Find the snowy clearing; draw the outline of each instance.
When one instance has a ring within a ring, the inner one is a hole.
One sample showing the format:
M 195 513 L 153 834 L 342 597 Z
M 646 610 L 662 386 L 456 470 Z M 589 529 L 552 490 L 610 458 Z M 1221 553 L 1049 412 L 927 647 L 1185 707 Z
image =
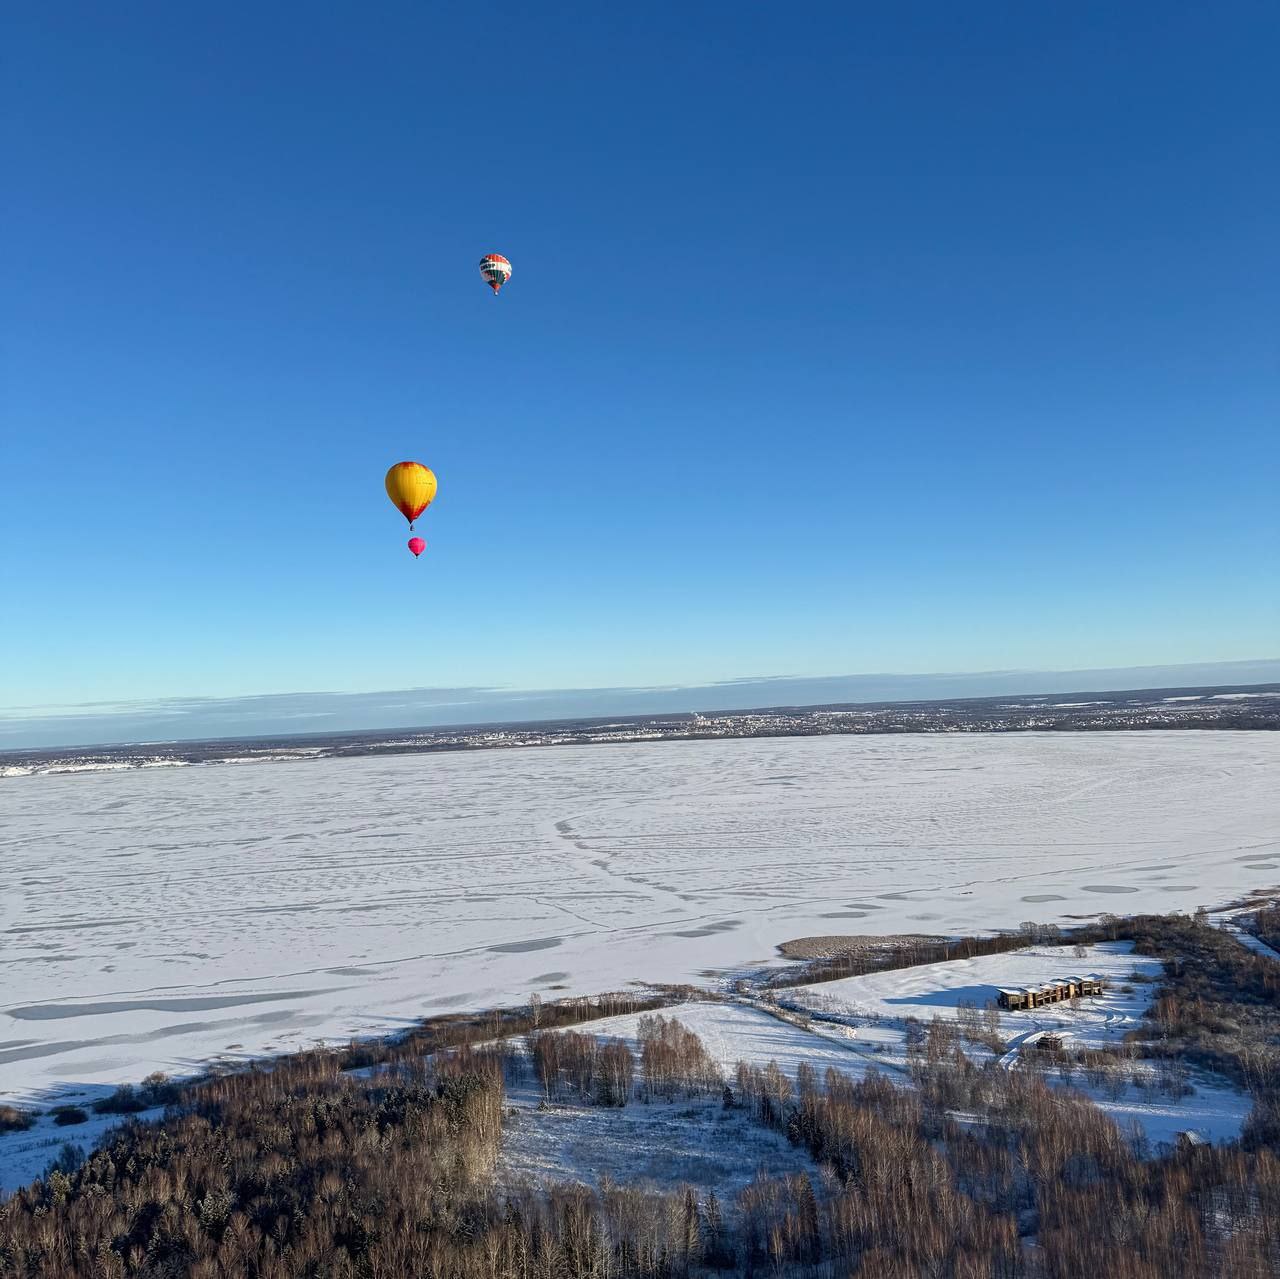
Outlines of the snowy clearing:
M 919 966 L 794 988 L 786 993 L 796 1005 L 896 1024 L 910 1017 L 927 1022 L 936 1016 L 955 1021 L 962 1001 L 981 1009 L 996 999 L 999 988 L 1037 987 L 1057 977 L 1098 974 L 1108 982 L 1104 995 L 1079 999 L 1077 1007 L 1064 1002 L 1025 1011 L 1000 1011 L 1000 1031 L 1005 1039 L 1019 1039 L 1037 1031 L 1052 1031 L 1084 1048 L 1122 1041 L 1127 1032 L 1136 1028 L 1151 1002 L 1154 986 L 1164 970 L 1160 960 L 1132 955 L 1132 942 L 1118 942 L 1086 947 L 1084 956 L 1075 956 L 1073 947 L 1039 945 L 1012 952 Z M 1135 972 L 1146 978 L 1146 983 L 1129 980 Z
M 402 1027 L 429 1013 L 618 987 L 634 980 L 704 980 L 707 972 L 773 961 L 777 942 L 811 934 L 982 931 L 1117 911 L 1185 909 L 1222 902 L 1280 879 L 1280 793 L 1269 783 L 1280 767 L 1280 734 L 1220 732 L 758 739 L 274 763 L 252 768 L 186 768 L 9 779 L 0 788 L 0 1101 L 19 1101 L 97 1084 L 135 1081 L 156 1068 L 181 1076 L 220 1056 L 233 1060 Z
M 1141 1130 L 1153 1149 L 1162 1144 L 1173 1145 L 1181 1132 L 1192 1131 L 1208 1142 L 1216 1144 L 1237 1138 L 1252 1109 L 1251 1098 L 1225 1082 L 1195 1079 L 1193 1095 L 1179 1099 L 1147 1099 L 1137 1087 L 1129 1086 L 1121 1097 L 1113 1098 L 1103 1091 L 1084 1086 L 1078 1081 L 1073 1085 L 1087 1096 L 1126 1132 L 1135 1125 Z
M 829 1065 L 852 1075 L 860 1075 L 871 1062 L 851 1043 L 831 1042 L 759 1009 L 738 1003 L 694 1001 L 659 1010 L 662 1016 L 674 1019 L 697 1035 L 730 1084 L 739 1060 L 760 1064 L 775 1061 L 784 1072 L 793 1076 L 803 1061 L 822 1074 Z M 644 1014 L 629 1014 L 586 1023 L 572 1029 L 606 1038 L 621 1038 L 635 1051 L 640 1052 L 638 1021 Z
M 645 1104 L 633 1102 L 621 1109 L 556 1104 L 539 1109 L 540 1094 L 533 1086 L 510 1093 L 512 1108 L 504 1122 L 502 1154 L 496 1176 L 499 1187 L 512 1188 L 524 1182 L 571 1181 L 599 1187 L 605 1177 L 616 1183 L 655 1187 L 669 1191 L 688 1184 L 703 1196 L 714 1192 L 730 1210 L 735 1196 L 760 1173 L 771 1176 L 818 1172 L 812 1158 L 777 1133 L 762 1127 L 741 1110 L 726 1111 L 718 1100 L 699 1099 Z
M 894 1084 L 906 1083 L 905 1034 L 901 1023 L 850 1026 L 814 1021 L 808 1030 L 760 1010 L 737 1003 L 691 1001 L 661 1011 L 698 1035 L 731 1085 L 738 1060 L 762 1066 L 772 1061 L 793 1078 L 801 1062 L 812 1066 L 821 1081 L 828 1067 L 858 1079 L 871 1067 L 886 1073 Z M 1126 1132 L 1136 1124 L 1151 1144 L 1172 1143 L 1180 1131 L 1193 1130 L 1214 1143 L 1237 1137 L 1251 1110 L 1252 1099 L 1223 1079 L 1199 1077 L 1192 1080 L 1193 1093 L 1175 1100 L 1128 1080 L 1107 1088 L 1093 1087 L 1077 1070 L 1069 1084 L 1090 1098 Z M 598 1020 L 573 1028 L 578 1032 L 623 1039 L 638 1053 L 638 1014 Z M 1096 1025 L 1083 1021 L 1064 1038 L 1081 1031 L 1079 1042 L 1100 1042 L 1113 1032 L 1119 1039 L 1120 1025 L 1109 1026 L 1105 1036 Z M 1003 1029 L 1017 1041 L 1007 1063 L 1016 1061 L 1016 1049 L 1039 1031 L 1029 1023 L 1014 1032 L 1011 1021 L 1020 1014 L 1008 1014 Z M 1135 1024 L 1129 1013 L 1138 1003 L 1126 995 L 1112 1009 L 1122 1010 L 1127 1029 Z M 1151 1064 L 1138 1061 L 1131 1067 L 1133 1075 L 1152 1075 Z M 1126 974 L 1136 963 L 1125 955 L 1111 955 L 1113 961 L 1124 960 Z M 969 1054 L 980 1061 L 984 1053 L 967 1045 Z M 939 1016 L 949 1006 L 955 1014 L 955 1003 L 938 1005 Z M 903 977 L 916 969 L 883 975 Z M 1065 1082 L 1051 1072 L 1049 1083 Z M 950 989 L 961 989 L 959 975 Z M 1158 960 L 1141 961 L 1159 968 Z M 1046 1024 L 1040 1030 L 1058 1028 Z
M 958 1020 L 962 1000 L 981 1009 L 996 998 L 999 987 L 1038 986 L 1060 976 L 1100 974 L 1108 983 L 1104 995 L 1027 1010 L 999 1012 L 1000 1033 L 1010 1047 L 1001 1062 L 1014 1067 L 1021 1051 L 1047 1032 L 1060 1037 L 1065 1044 L 1085 1049 L 1122 1044 L 1127 1033 L 1139 1027 L 1164 968 L 1160 960 L 1133 955 L 1131 942 L 1118 942 L 1086 947 L 1084 956 L 1074 954 L 1074 947 L 1040 945 L 1013 952 L 904 969 L 800 987 L 786 993 L 789 1002 L 821 1012 L 872 1022 L 852 1032 L 865 1043 L 874 1037 L 892 1053 L 905 1049 L 905 1018 Z M 1223 1079 L 1200 1076 L 1191 1081 L 1195 1092 L 1176 1101 L 1131 1081 L 1113 1089 L 1089 1085 L 1078 1071 L 1069 1081 L 1126 1130 L 1136 1123 L 1151 1144 L 1172 1143 L 1180 1131 L 1191 1129 L 1213 1142 L 1236 1138 L 1252 1107 L 1249 1096 Z M 1150 1063 L 1135 1063 L 1134 1075 L 1152 1074 Z M 969 1045 L 969 1055 L 981 1059 L 983 1052 Z

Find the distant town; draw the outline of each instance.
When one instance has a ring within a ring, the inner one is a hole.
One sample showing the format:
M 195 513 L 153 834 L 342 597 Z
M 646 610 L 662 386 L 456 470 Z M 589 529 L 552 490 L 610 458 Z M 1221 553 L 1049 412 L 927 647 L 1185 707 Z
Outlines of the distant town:
M 259 762 L 487 749 L 735 738 L 912 733 L 976 733 L 1171 730 L 1280 730 L 1280 684 L 1258 685 L 1060 693 L 943 700 L 762 708 L 704 714 L 696 711 L 649 716 L 469 725 L 327 734 L 141 743 L 0 752 L 0 777 L 204 764 Z

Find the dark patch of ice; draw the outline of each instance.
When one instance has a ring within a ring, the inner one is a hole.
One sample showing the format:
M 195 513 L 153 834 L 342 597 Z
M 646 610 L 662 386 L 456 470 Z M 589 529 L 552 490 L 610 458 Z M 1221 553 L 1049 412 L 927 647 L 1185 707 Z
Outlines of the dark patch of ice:
M 8 1016 L 18 1020 L 56 1020 L 139 1011 L 174 1012 L 192 1012 L 304 998 L 314 995 L 330 993 L 330 990 L 296 990 L 280 992 L 250 993 L 239 995 L 207 996 L 68 1003 L 26 1005 L 10 1010 Z
M 562 944 L 563 939 L 558 937 L 498 944 L 487 948 L 488 952 L 517 954 L 557 947 Z
M 685 938 L 701 938 L 731 931 L 741 926 L 742 921 L 737 919 L 730 919 L 708 924 L 695 929 L 671 932 L 665 935 Z

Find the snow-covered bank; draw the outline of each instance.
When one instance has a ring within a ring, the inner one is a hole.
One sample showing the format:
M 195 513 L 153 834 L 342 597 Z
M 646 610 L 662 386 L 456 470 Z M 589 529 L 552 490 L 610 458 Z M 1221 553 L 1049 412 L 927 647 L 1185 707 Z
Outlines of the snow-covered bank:
M 1248 908 L 1237 907 L 1224 911 L 1212 912 L 1209 917 L 1213 924 L 1232 936 L 1244 946 L 1255 953 L 1280 963 L 1280 953 L 1257 936 L 1245 926 L 1252 911 Z
M 428 1013 L 622 986 L 634 980 L 703 980 L 707 971 L 772 961 L 778 941 L 814 933 L 971 932 L 1096 914 L 1209 906 L 1280 879 L 1280 734 L 1157 733 L 781 739 L 281 763 L 266 769 L 161 769 L 34 778 L 0 792 L 0 1100 L 16 1101 L 89 1085 L 136 1081 L 156 1068 L 184 1075 L 220 1056 L 233 1059 L 399 1028 Z

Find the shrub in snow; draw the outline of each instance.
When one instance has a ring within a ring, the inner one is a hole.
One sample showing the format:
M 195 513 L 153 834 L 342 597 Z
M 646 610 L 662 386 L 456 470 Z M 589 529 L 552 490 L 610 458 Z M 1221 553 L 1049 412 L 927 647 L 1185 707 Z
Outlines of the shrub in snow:
M 119 1087 L 109 1096 L 101 1099 L 93 1104 L 94 1112 L 100 1114 L 129 1114 L 139 1112 L 147 1108 L 148 1103 L 142 1099 L 132 1085 L 124 1084 Z
M 174 1104 L 178 1101 L 181 1090 L 179 1085 L 170 1080 L 164 1072 L 156 1071 L 149 1075 L 143 1080 L 140 1091 L 146 1105 L 150 1107 Z
M 36 1117 L 35 1112 L 21 1109 L 6 1105 L 0 1105 L 0 1133 L 14 1131 L 25 1131 L 33 1125 Z

